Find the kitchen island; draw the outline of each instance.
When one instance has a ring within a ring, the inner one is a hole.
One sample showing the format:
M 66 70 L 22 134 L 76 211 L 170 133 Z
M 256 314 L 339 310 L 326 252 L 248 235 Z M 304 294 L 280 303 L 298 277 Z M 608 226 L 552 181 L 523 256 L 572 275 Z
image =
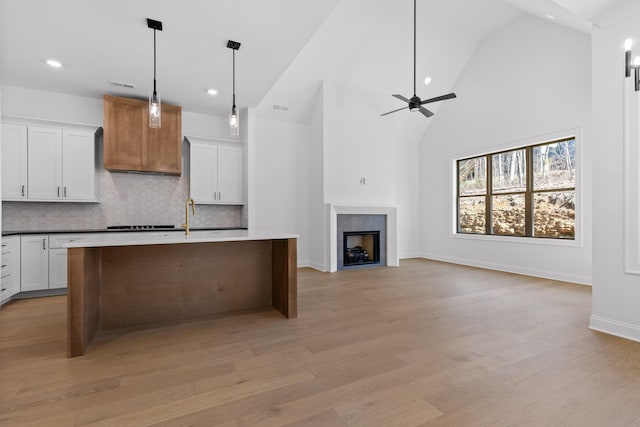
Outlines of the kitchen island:
M 104 234 L 64 244 L 68 251 L 68 357 L 83 355 L 98 331 L 173 323 L 205 318 L 230 312 L 255 309 L 271 306 L 288 318 L 297 317 L 297 234 L 238 230 L 192 232 L 189 236 L 176 233 L 156 233 Z

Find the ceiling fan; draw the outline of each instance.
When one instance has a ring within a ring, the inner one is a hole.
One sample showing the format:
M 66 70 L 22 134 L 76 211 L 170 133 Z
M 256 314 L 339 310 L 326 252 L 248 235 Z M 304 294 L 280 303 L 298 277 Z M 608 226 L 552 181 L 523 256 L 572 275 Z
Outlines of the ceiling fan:
M 416 95 L 416 0 L 414 0 L 414 68 L 414 77 L 413 81 L 414 95 L 409 99 L 401 95 L 395 94 L 392 96 L 409 104 L 405 107 L 388 112 L 380 115 L 384 116 L 403 110 L 408 109 L 413 112 L 420 111 L 424 116 L 429 117 L 433 116 L 435 114 L 423 106 L 424 105 L 430 103 L 456 98 L 455 92 L 444 95 L 424 100 L 424 101 Z

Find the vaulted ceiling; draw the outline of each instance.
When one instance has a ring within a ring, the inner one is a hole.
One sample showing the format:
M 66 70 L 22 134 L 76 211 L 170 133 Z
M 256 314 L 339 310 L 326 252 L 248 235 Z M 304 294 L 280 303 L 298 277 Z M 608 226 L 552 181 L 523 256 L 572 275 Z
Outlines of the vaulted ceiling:
M 385 94 L 412 93 L 412 0 L 362 0 L 184 0 L 179 2 L 168 0 L 0 0 L 0 82 L 4 84 L 95 97 L 105 93 L 144 98 L 152 89 L 153 33 L 146 25 L 146 17 L 164 21 L 164 31 L 158 34 L 158 88 L 164 101 L 181 105 L 185 110 L 216 115 L 227 115 L 231 99 L 231 51 L 226 48 L 226 40 L 232 39 L 243 43 L 236 56 L 238 105 L 256 107 L 261 115 L 291 121 L 303 120 L 307 105 L 322 79 Z M 595 16 L 620 0 L 418 0 L 418 91 L 423 98 L 449 92 L 483 37 L 526 12 L 542 16 L 552 14 L 556 23 L 587 32 Z M 44 63 L 49 57 L 59 60 L 64 66 L 54 71 Z M 110 80 L 134 84 L 134 89 L 123 89 L 109 84 Z M 273 109 L 273 104 L 287 106 L 290 110 L 285 113 Z M 204 91 L 214 87 L 219 93 L 214 98 Z M 434 79 L 428 87 L 421 83 L 427 75 Z M 389 96 L 389 110 L 399 105 Z M 406 129 L 403 118 L 396 120 Z

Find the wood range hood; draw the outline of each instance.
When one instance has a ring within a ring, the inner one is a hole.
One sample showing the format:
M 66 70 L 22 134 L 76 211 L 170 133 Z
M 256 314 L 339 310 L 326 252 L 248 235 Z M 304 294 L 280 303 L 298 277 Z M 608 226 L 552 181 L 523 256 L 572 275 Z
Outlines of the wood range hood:
M 161 128 L 150 128 L 148 124 L 148 102 L 143 100 L 104 95 L 104 124 L 103 129 L 104 151 L 104 168 L 112 172 L 132 172 L 177 175 L 182 175 L 182 150 L 181 107 L 162 103 L 162 119 Z

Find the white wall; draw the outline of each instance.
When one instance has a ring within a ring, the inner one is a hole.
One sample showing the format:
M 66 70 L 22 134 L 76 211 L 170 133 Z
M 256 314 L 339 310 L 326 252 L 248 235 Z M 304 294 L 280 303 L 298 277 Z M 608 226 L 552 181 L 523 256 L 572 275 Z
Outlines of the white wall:
M 297 124 L 257 117 L 256 123 L 255 172 L 254 178 L 255 186 L 255 217 L 254 226 L 258 229 L 297 233 L 301 236 L 298 240 L 298 266 L 309 266 L 309 239 L 308 150 L 309 126 L 302 124 Z
M 81 123 L 102 126 L 103 120 L 103 98 L 92 98 L 5 85 L 1 87 L 3 95 L 3 110 L 1 114 L 64 122 Z M 183 111 L 182 116 L 183 120 L 182 125 L 183 135 L 200 136 L 218 138 L 231 139 L 228 130 L 228 119 L 221 117 Z
M 337 204 L 395 204 L 396 154 L 392 123 L 379 115 L 389 104 L 387 98 L 364 90 L 325 81 L 323 85 L 324 147 L 324 170 L 325 202 Z M 361 178 L 365 178 L 366 185 L 360 183 Z
M 398 248 L 400 259 L 420 257 L 420 236 L 419 232 L 420 222 L 420 182 L 419 167 L 420 163 L 419 152 L 419 138 L 405 141 L 396 139 L 396 170 L 395 183 L 396 203 L 398 207 Z
M 309 223 L 309 266 L 325 272 L 329 268 L 326 250 L 328 240 L 325 207 L 324 165 L 323 142 L 324 138 L 323 97 L 323 84 L 320 84 L 312 102 L 309 126 L 308 172 L 308 201 Z
M 592 328 L 640 341 L 640 276 L 624 273 L 624 229 L 623 222 L 624 200 L 623 101 L 623 89 L 624 39 L 631 38 L 635 40 L 634 55 L 640 55 L 640 15 L 637 1 L 627 2 L 627 6 L 635 6 L 636 14 L 625 19 L 610 19 L 613 24 L 595 29 L 592 36 L 593 74 L 594 158 L 594 179 L 593 190 L 594 202 L 593 293 Z
M 587 35 L 526 15 L 490 35 L 482 42 L 454 87 L 459 98 L 446 102 L 420 143 L 421 249 L 424 257 L 588 284 L 591 280 L 591 186 L 591 74 L 590 40 Z M 535 244 L 519 239 L 512 241 L 481 240 L 455 237 L 451 234 L 454 214 L 453 206 L 452 159 L 458 156 L 480 154 L 511 143 L 515 145 L 527 140 L 573 128 L 582 128 L 581 152 L 582 195 L 580 239 L 582 247 L 571 247 Z

